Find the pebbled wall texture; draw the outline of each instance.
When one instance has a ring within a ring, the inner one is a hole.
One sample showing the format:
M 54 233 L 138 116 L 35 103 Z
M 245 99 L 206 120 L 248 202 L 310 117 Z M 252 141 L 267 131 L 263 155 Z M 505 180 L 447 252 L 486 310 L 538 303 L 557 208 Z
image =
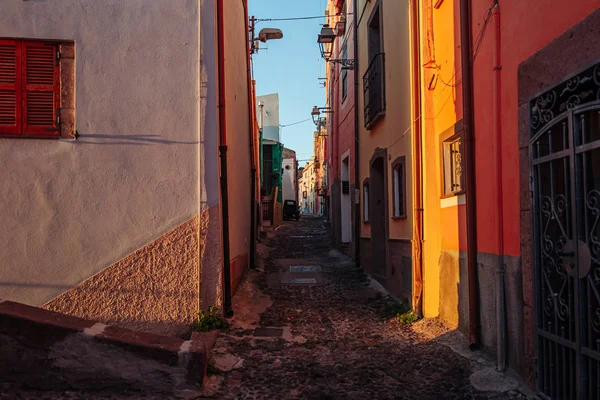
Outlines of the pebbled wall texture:
M 199 218 L 195 217 L 114 264 L 46 304 L 46 309 L 125 328 L 176 336 L 186 334 L 198 309 L 199 299 L 198 283 L 199 279 L 199 251 L 198 234 Z

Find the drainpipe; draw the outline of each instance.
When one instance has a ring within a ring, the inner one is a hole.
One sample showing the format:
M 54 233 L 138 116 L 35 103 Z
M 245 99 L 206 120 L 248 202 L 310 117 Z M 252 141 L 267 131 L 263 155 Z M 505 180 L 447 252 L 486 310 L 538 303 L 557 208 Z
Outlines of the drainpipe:
M 251 58 L 249 45 L 246 51 L 247 71 L 248 104 L 249 126 L 249 147 L 251 159 L 251 179 L 250 224 L 250 268 L 255 269 L 255 263 L 256 223 L 256 165 L 254 145 L 254 114 L 254 95 L 252 79 L 250 56 Z M 245 15 L 245 21 L 249 21 L 248 5 L 248 1 L 244 0 L 243 3 Z M 249 31 L 247 28 L 247 45 L 254 39 L 248 36 Z
M 354 30 L 353 35 L 353 57 L 355 61 L 354 70 L 354 118 L 355 130 L 354 134 L 355 138 L 354 148 L 355 164 L 355 194 L 357 189 L 359 190 L 359 200 L 360 198 L 360 190 L 359 175 L 360 171 L 359 158 L 359 116 L 358 112 L 359 98 L 359 64 L 358 41 L 358 0 L 353 0 L 353 25 Z M 357 268 L 361 268 L 360 253 L 361 221 L 360 212 L 361 202 L 355 200 L 355 217 L 354 226 L 355 224 L 354 238 L 355 264 Z
M 466 174 L 465 178 L 467 223 L 467 253 L 469 312 L 469 336 L 470 348 L 474 350 L 479 348 L 480 340 L 480 317 L 478 295 L 477 252 L 477 229 L 475 163 L 473 107 L 472 56 L 471 51 L 472 47 L 471 30 L 470 0 L 460 0 L 461 59 L 462 67 L 463 103 L 463 130 Z
M 494 57 L 494 69 L 493 90 L 494 134 L 496 141 L 496 178 L 498 210 L 498 242 L 499 256 L 497 272 L 498 285 L 497 291 L 497 369 L 502 372 L 506 369 L 506 320 L 505 297 L 505 284 L 504 280 L 505 272 L 504 258 L 503 199 L 502 191 L 503 189 L 502 179 L 503 175 L 502 154 L 502 132 L 501 75 L 502 64 L 501 55 L 501 30 L 500 9 L 498 1 L 496 0 L 492 14 L 494 21 L 494 40 L 495 44 Z
M 422 254 L 423 254 L 424 211 L 423 198 L 423 169 L 422 165 L 423 155 L 421 119 L 421 68 L 420 47 L 419 0 L 413 0 L 411 10 L 412 37 L 413 57 L 413 121 L 415 121 L 414 132 L 414 174 L 415 178 L 414 207 L 414 213 L 415 217 L 414 226 L 414 245 L 415 260 L 414 265 L 415 271 L 413 303 L 413 307 L 415 311 L 419 316 L 423 316 L 422 298 L 423 282 L 422 278 L 423 260 Z
M 229 219 L 227 169 L 227 137 L 226 114 L 226 84 L 224 46 L 224 0 L 217 0 L 218 67 L 219 93 L 219 151 L 221 170 L 220 182 L 221 190 L 222 224 L 223 256 L 223 280 L 224 302 L 224 315 L 229 318 L 233 316 L 231 296 L 230 243 L 229 238 Z

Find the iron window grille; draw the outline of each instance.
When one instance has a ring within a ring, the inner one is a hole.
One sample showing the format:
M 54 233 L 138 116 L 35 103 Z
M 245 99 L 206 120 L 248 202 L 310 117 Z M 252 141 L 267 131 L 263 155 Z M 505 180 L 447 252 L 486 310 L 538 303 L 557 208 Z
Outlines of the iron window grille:
M 442 142 L 443 176 L 443 196 L 450 196 L 462 193 L 464 186 L 464 181 L 462 162 L 462 142 L 460 134 L 456 134 Z
M 364 113 L 365 127 L 368 129 L 372 128 L 375 124 L 385 113 L 386 106 L 385 99 L 385 57 L 384 53 L 377 53 L 374 57 L 363 78 L 364 104 Z

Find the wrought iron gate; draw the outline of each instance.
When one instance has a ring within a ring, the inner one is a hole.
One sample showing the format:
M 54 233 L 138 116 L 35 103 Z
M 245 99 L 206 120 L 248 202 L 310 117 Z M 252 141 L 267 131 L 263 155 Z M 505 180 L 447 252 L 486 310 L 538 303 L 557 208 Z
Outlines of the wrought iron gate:
M 530 104 L 531 126 L 530 156 L 532 177 L 535 278 L 536 330 L 536 377 L 538 390 L 542 396 L 552 399 L 600 399 L 600 63 L 588 68 L 534 99 Z

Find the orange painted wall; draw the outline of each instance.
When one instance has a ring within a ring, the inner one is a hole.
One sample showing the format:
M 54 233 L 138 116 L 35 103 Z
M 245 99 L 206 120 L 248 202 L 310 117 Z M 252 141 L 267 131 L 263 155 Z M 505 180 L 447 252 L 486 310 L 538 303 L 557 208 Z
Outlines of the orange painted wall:
M 520 237 L 519 186 L 518 117 L 518 66 L 570 27 L 584 18 L 590 13 L 600 7 L 600 0 L 579 0 L 575 1 L 555 0 L 501 0 L 500 4 L 501 20 L 501 34 L 502 80 L 501 95 L 502 117 L 503 196 L 504 224 L 504 255 L 519 255 Z M 501 251 L 498 246 L 498 220 L 492 215 L 498 206 L 496 186 L 495 163 L 493 155 L 494 147 L 494 140 L 492 128 L 493 108 L 492 90 L 494 37 L 492 30 L 493 26 L 489 25 L 485 34 L 474 64 L 475 137 L 477 178 L 478 229 L 478 251 L 497 254 Z M 481 19 L 486 13 L 493 0 L 472 1 L 472 14 L 473 38 L 477 37 L 481 28 Z

